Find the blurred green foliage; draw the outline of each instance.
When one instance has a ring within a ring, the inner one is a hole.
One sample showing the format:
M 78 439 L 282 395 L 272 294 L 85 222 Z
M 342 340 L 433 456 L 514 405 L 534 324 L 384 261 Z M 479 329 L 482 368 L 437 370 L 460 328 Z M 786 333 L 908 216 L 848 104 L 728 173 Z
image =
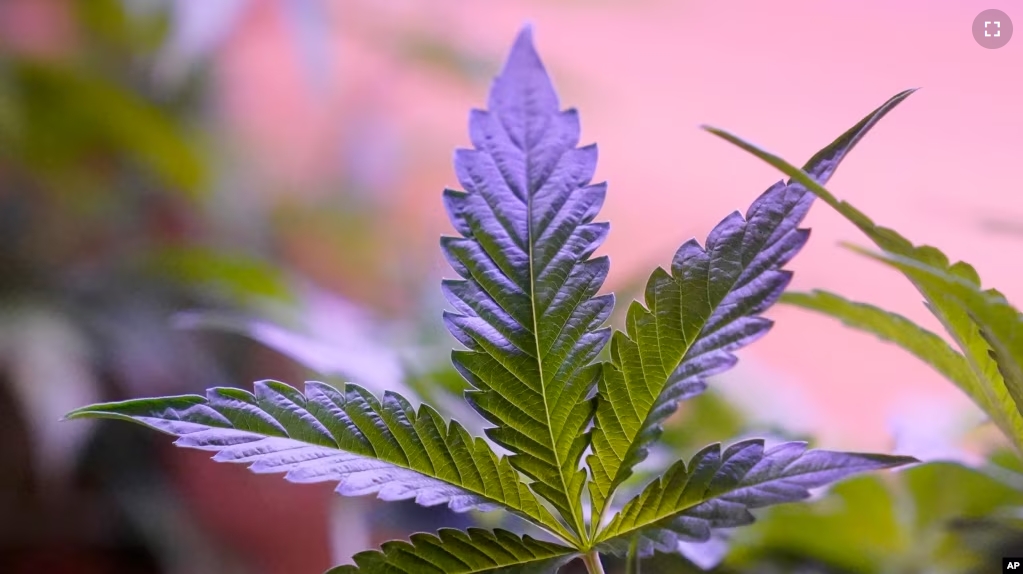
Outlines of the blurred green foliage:
M 161 91 L 162 105 L 153 104 L 157 91 L 146 71 L 145 61 L 152 58 L 164 39 L 168 21 L 161 12 L 129 14 L 118 0 L 95 0 L 72 3 L 80 37 L 60 58 L 0 53 L 0 137 L 8 160 L 25 169 L 43 185 L 43 190 L 70 196 L 76 192 L 109 193 L 115 191 L 108 181 L 118 168 L 145 168 L 171 190 L 197 195 L 202 190 L 208 172 L 195 145 L 195 135 L 183 131 L 183 113 L 196 104 L 187 88 L 176 94 Z
M 201 528 L 187 516 L 153 445 L 146 439 L 110 428 L 50 430 L 60 415 L 40 407 L 39 396 L 58 404 L 61 396 L 120 397 L 144 386 L 187 391 L 200 382 L 231 380 L 208 355 L 217 352 L 171 330 L 166 319 L 175 310 L 199 305 L 240 306 L 257 298 L 280 297 L 286 290 L 283 274 L 257 251 L 239 246 L 244 244 L 218 228 L 208 208 L 213 171 L 204 136 L 204 80 L 199 73 L 174 86 L 157 84 L 152 65 L 168 31 L 168 17 L 160 10 L 127 10 L 120 0 L 52 3 L 64 11 L 71 26 L 53 49 L 38 51 L 0 48 L 0 274 L 0 412 L 4 412 L 6 440 L 0 443 L 4 480 L 0 481 L 0 563 L 4 572 L 161 571 L 175 561 L 215 555 L 202 539 L 180 534 Z M 138 489 L 150 492 L 151 507 L 135 504 Z
M 187 284 L 208 286 L 210 290 L 220 295 L 219 300 L 233 301 L 260 300 L 266 298 L 281 300 L 289 299 L 291 295 L 289 287 L 279 268 L 267 261 L 252 254 L 200 246 L 181 246 L 155 250 L 145 262 L 152 273 L 168 280 L 179 280 Z
M 120 162 L 130 168 L 143 166 L 174 189 L 194 195 L 201 191 L 205 175 L 203 163 L 178 126 L 150 103 L 108 81 L 63 65 L 31 60 L 9 60 L 1 70 L 7 122 L 0 123 L 0 137 L 19 162 L 44 183 L 46 188 L 64 194 L 103 194 L 102 183 Z
M 1023 491 L 984 472 L 953 463 L 929 463 L 896 473 L 893 481 L 875 476 L 858 477 L 838 485 L 826 496 L 813 504 L 775 508 L 765 513 L 760 523 L 737 535 L 734 548 L 727 561 L 728 565 L 740 569 L 751 568 L 770 560 L 810 559 L 837 572 L 912 574 L 918 573 L 989 572 L 1000 559 L 1001 548 L 1019 536 L 1012 523 L 997 518 L 998 511 L 1023 504 Z

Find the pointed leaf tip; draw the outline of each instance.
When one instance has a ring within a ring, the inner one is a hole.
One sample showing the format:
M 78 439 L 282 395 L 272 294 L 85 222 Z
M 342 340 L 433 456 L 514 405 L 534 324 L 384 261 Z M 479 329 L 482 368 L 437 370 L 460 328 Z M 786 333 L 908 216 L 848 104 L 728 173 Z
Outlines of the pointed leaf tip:
M 521 44 L 525 43 L 532 48 L 533 26 L 529 23 L 525 23 L 520 29 L 513 46 L 513 50 L 517 48 Z
M 542 116 L 557 113 L 559 109 L 559 103 L 555 89 L 533 41 L 532 27 L 528 25 L 522 28 L 515 40 L 501 71 L 495 80 L 488 99 L 488 107 L 490 111 L 525 118 L 538 118 Z
M 533 37 L 533 29 L 531 24 L 525 24 L 518 33 L 513 44 L 510 54 L 509 60 L 513 60 L 516 56 L 520 57 L 529 56 L 539 61 L 539 56 L 536 50 Z
M 527 24 L 518 33 L 500 75 L 503 76 L 510 71 L 525 68 L 529 69 L 538 67 L 543 70 L 543 65 L 534 43 L 532 27 Z

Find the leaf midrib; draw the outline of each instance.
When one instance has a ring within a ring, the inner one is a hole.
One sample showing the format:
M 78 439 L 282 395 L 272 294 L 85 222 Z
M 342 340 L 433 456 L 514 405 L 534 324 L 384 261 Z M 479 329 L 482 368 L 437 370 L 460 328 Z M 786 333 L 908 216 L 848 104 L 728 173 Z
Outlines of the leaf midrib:
M 564 473 L 564 469 L 554 434 L 547 394 L 547 384 L 543 364 L 543 352 L 541 348 L 539 324 L 537 314 L 536 278 L 534 266 L 533 215 L 533 205 L 534 193 L 539 191 L 550 176 L 550 173 L 542 182 L 538 182 L 536 191 L 530 186 L 531 148 L 528 139 L 528 120 L 523 124 L 527 126 L 523 134 L 523 149 L 526 190 L 527 238 L 530 293 L 530 305 L 538 371 L 544 407 L 544 416 L 551 446 L 551 450 L 566 501 L 572 513 L 572 517 L 564 517 L 571 520 L 576 534 L 580 537 L 585 536 L 585 531 L 576 508 L 577 501 L 572 501 Z M 562 153 L 555 165 L 560 162 Z
M 515 556 L 516 561 L 500 563 L 492 557 L 483 553 L 496 564 L 477 567 L 470 566 L 462 557 L 451 552 L 446 553 L 448 557 L 458 561 L 467 569 L 460 572 L 464 574 L 491 574 L 504 571 L 509 568 L 519 568 L 530 565 L 541 565 L 545 562 L 560 559 L 572 554 L 577 554 L 579 550 L 569 547 L 561 547 L 559 553 L 542 556 L 532 556 L 525 559 Z M 429 564 L 438 570 L 442 570 L 442 566 L 413 551 L 405 553 Z M 382 550 L 369 551 L 370 552 L 382 554 L 385 561 L 391 559 L 387 552 Z M 344 565 L 331 570 L 325 574 L 331 574 L 335 572 L 347 572 Z M 502 548 L 505 552 L 509 552 L 506 548 Z
M 491 574 L 503 571 L 508 568 L 517 567 L 521 567 L 533 564 L 541 564 L 547 561 L 555 560 L 570 554 L 577 553 L 578 550 L 568 547 L 564 547 L 561 553 L 538 557 L 534 556 L 528 559 L 522 560 L 518 560 L 513 563 L 499 563 L 494 565 L 481 567 L 463 571 L 463 574 Z M 461 557 L 449 554 L 451 557 L 456 559 L 467 567 L 471 568 Z M 440 565 L 435 564 L 431 562 L 431 565 L 440 569 Z
M 691 341 L 686 338 L 684 326 L 681 331 L 681 335 L 685 349 L 673 366 L 669 369 L 665 369 L 664 379 L 657 394 L 647 410 L 639 427 L 638 431 L 632 439 L 629 447 L 620 462 L 624 462 L 628 457 L 639 445 L 636 440 L 649 425 L 650 416 L 653 411 L 658 399 L 663 392 L 668 381 L 675 372 L 685 361 L 692 348 L 700 339 L 707 334 L 703 331 L 712 318 L 723 300 L 733 291 L 752 261 L 743 263 L 743 271 L 736 276 L 720 299 L 710 305 L 711 311 L 702 321 L 699 329 Z M 680 287 L 680 300 L 684 295 L 684 286 L 681 280 L 672 273 L 667 273 L 668 277 Z M 660 326 L 656 319 L 656 311 L 643 307 L 644 311 L 650 313 L 654 318 L 654 326 L 659 332 Z M 620 464 L 612 483 L 619 480 L 623 471 L 627 467 L 623 464 Z M 710 277 L 708 273 L 708 277 L 706 282 L 707 300 L 711 302 L 710 291 Z M 658 336 L 658 352 L 662 359 L 661 363 L 664 364 L 662 347 L 660 338 Z M 613 491 L 609 493 L 604 505 L 605 507 L 609 506 L 615 492 Z M 637 410 L 637 404 L 632 400 L 633 410 Z M 637 336 L 636 345 L 640 344 L 637 331 Z M 757 252 L 758 254 L 763 248 L 763 243 Z M 631 398 L 631 388 L 627 386 Z M 640 359 L 642 362 L 642 353 L 640 353 Z M 616 418 L 618 416 L 615 409 Z M 624 334 L 628 337 L 628 333 Z

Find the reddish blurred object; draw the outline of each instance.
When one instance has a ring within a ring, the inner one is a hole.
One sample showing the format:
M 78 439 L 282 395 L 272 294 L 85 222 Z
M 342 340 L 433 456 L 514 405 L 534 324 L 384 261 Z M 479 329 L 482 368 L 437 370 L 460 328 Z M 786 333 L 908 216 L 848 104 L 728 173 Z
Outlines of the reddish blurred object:
M 0 52 L 8 51 L 27 56 L 50 59 L 59 58 L 70 52 L 77 42 L 77 31 L 70 8 L 70 0 L 4 0 L 0 5 Z

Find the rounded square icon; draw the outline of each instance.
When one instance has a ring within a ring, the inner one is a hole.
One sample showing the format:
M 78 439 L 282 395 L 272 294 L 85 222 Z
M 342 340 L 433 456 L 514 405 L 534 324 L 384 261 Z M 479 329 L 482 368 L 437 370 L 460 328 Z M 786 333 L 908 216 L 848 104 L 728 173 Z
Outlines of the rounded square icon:
M 983 47 L 989 49 L 997 49 L 1007 44 L 1012 35 L 1013 28 L 1011 19 L 1005 12 L 995 9 L 988 9 L 980 13 L 973 22 L 972 31 L 975 40 Z

